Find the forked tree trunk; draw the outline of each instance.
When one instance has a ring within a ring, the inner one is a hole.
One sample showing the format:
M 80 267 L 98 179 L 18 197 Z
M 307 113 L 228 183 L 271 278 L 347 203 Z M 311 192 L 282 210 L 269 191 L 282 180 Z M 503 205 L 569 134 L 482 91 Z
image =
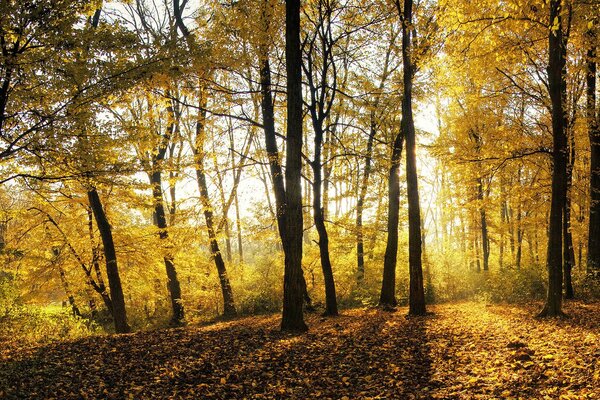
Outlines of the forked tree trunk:
M 95 187 L 91 187 L 87 192 L 88 200 L 96 221 L 101 237 L 103 245 L 112 306 L 112 311 L 115 328 L 116 333 L 126 333 L 131 330 L 127 322 L 126 312 L 123 292 L 119 272 L 115 248 L 111 228 L 97 191 Z
M 314 151 L 314 159 L 312 163 L 313 175 L 313 215 L 316 227 L 319 237 L 318 243 L 319 247 L 321 264 L 324 278 L 326 299 L 326 309 L 324 314 L 333 316 L 338 314 L 335 285 L 329 251 L 329 240 L 324 217 L 321 201 L 322 174 L 321 159 L 321 155 L 323 136 L 322 126 L 313 118 L 313 127 L 315 128 Z

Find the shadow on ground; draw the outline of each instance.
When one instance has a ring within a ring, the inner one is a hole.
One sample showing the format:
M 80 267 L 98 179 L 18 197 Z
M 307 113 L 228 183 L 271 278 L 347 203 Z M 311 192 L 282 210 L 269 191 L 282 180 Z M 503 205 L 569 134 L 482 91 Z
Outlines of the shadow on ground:
M 0 368 L 0 397 L 9 398 L 109 399 L 146 398 L 258 399 L 309 398 L 427 398 L 436 385 L 431 381 L 432 367 L 426 325 L 428 317 L 406 319 L 403 312 L 387 313 L 376 310 L 362 311 L 354 310 L 343 316 L 330 319 L 310 318 L 311 332 L 301 335 L 287 335 L 277 331 L 278 320 L 274 317 L 252 318 L 204 328 L 184 328 L 126 335 L 97 337 L 42 347 L 4 361 Z

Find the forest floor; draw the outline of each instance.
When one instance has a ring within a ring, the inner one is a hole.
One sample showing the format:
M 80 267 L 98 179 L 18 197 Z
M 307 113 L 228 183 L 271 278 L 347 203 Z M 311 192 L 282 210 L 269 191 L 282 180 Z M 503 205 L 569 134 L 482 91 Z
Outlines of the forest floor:
M 569 319 L 535 319 L 539 304 L 522 307 L 465 303 L 431 306 L 432 316 L 407 319 L 405 307 L 391 313 L 374 309 L 345 310 L 340 317 L 326 319 L 313 314 L 306 317 L 311 331 L 300 335 L 283 334 L 278 331 L 279 316 L 250 317 L 203 327 L 190 327 L 122 335 L 100 336 L 30 348 L 4 346 L 0 351 L 0 398 L 89 399 L 103 398 L 116 399 L 288 399 L 509 399 L 600 399 L 600 305 L 577 302 L 565 305 Z

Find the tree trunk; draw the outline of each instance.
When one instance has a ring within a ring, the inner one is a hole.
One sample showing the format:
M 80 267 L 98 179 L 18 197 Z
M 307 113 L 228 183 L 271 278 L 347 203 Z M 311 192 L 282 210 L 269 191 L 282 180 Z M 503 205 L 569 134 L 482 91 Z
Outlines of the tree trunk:
M 481 230 L 482 244 L 483 266 L 483 271 L 489 271 L 489 260 L 490 250 L 489 245 L 490 243 L 488 235 L 487 221 L 486 212 L 485 208 L 483 204 L 484 200 L 483 179 L 479 176 L 477 181 L 478 189 L 478 193 L 479 207 Z
M 235 209 L 236 225 L 237 243 L 238 259 L 240 264 L 243 263 L 243 250 L 241 222 L 239 202 L 237 186 L 233 190 L 235 191 L 233 200 Z M 234 144 L 233 130 L 230 129 L 229 133 L 231 152 L 231 166 L 233 172 L 236 168 L 235 158 L 235 154 L 233 150 Z M 251 132 L 250 136 L 251 140 L 255 135 Z
M 172 313 L 171 323 L 174 325 L 181 325 L 184 319 L 184 309 L 181 298 L 181 289 L 177 274 L 173 256 L 170 254 L 165 254 L 163 258 L 165 266 L 167 278 L 167 286 L 171 300 Z M 163 160 L 154 160 L 153 165 L 154 170 L 150 175 L 150 180 L 152 187 L 152 192 L 154 204 L 154 222 L 159 231 L 159 238 L 163 241 L 168 241 L 168 234 L 165 209 L 163 200 L 161 171 L 156 166 Z
M 283 238 L 285 257 L 283 310 L 282 316 L 281 329 L 285 331 L 307 331 L 303 316 L 303 295 L 306 285 L 302 285 L 302 236 L 303 232 L 301 179 L 302 161 L 301 157 L 302 147 L 303 111 L 302 88 L 302 57 L 300 43 L 300 0 L 286 0 L 286 61 L 287 83 L 287 133 L 286 156 L 285 184 L 285 206 L 284 210 L 285 224 L 285 234 Z
M 516 269 L 520 271 L 522 259 L 522 245 L 523 237 L 522 218 L 521 214 L 522 214 L 520 202 L 519 200 L 519 205 L 517 209 L 517 216 L 516 220 L 517 228 L 516 226 L 517 231 L 516 256 Z
M 321 155 L 323 136 L 323 132 L 321 124 L 313 118 L 313 126 L 315 130 L 314 149 L 314 159 L 312 163 L 313 175 L 313 215 L 319 238 L 318 242 L 322 269 L 324 278 L 326 298 L 326 309 L 324 315 L 328 315 L 333 316 L 338 314 L 335 285 L 329 251 L 329 240 L 326 228 L 321 200 L 322 176 Z
M 596 104 L 597 66 L 596 58 L 597 56 L 597 36 L 596 27 L 592 27 L 587 33 L 589 43 L 589 47 L 587 52 L 586 91 L 587 124 L 591 150 L 590 167 L 590 195 L 589 218 L 588 246 L 587 265 L 587 273 L 596 277 L 600 277 L 600 125 L 598 112 Z
M 505 240 L 505 229 L 507 220 L 506 215 L 506 200 L 504 197 L 504 191 L 502 186 L 501 188 L 501 212 L 500 210 L 501 216 L 500 234 L 499 255 L 499 269 L 502 271 L 504 268 L 504 262 Z
M 566 118 L 563 102 L 566 91 L 565 69 L 566 57 L 566 45 L 563 34 L 562 19 L 562 0 L 550 0 L 550 27 L 557 26 L 559 29 L 550 28 L 548 46 L 549 45 L 548 84 L 552 107 L 553 154 L 551 209 L 550 209 L 547 264 L 548 276 L 548 287 L 546 303 L 539 316 L 558 316 L 562 314 L 562 220 L 566 194 L 566 162 L 567 140 L 565 132 Z
M 64 269 L 61 264 L 60 255 L 61 252 L 59 247 L 55 247 L 52 249 L 53 255 L 52 263 L 58 268 L 60 278 L 65 294 L 66 294 L 74 316 L 82 317 L 80 311 L 76 304 L 75 300 L 74 295 L 66 278 L 66 274 Z
M 406 171 L 408 206 L 409 246 L 409 272 L 410 276 L 409 295 L 409 315 L 424 315 L 426 311 L 424 292 L 422 262 L 421 223 L 416 158 L 416 139 L 412 108 L 412 94 L 413 78 L 416 70 L 412 61 L 411 46 L 412 14 L 413 0 L 404 0 L 402 36 L 403 82 L 402 117 L 401 128 L 406 139 Z
M 357 273 L 356 277 L 358 282 L 361 282 L 364 278 L 365 273 L 364 258 L 364 245 L 363 222 L 363 216 L 364 204 L 367 192 L 370 175 L 374 140 L 376 133 L 376 125 L 374 112 L 371 112 L 370 131 L 367 143 L 367 146 L 365 158 L 365 165 L 356 208 L 357 212 L 356 221 L 357 256 Z
M 106 289 L 100 266 L 100 254 L 94 236 L 93 219 L 94 219 L 91 207 L 86 207 L 86 211 L 88 216 L 88 232 L 90 240 L 90 244 L 92 251 L 92 263 L 96 277 L 95 281 L 91 275 L 91 270 L 86 268 L 82 260 L 80 262 L 85 272 L 88 279 L 88 282 L 92 287 L 101 297 L 107 309 L 112 315 L 113 311 L 112 301 L 109 294 Z
M 153 222 L 158 229 L 158 234 L 161 242 L 168 243 L 167 215 L 165 208 L 163 197 L 162 178 L 162 165 L 166 157 L 170 141 L 178 128 L 177 116 L 173 103 L 170 103 L 167 109 L 169 117 L 169 122 L 163 133 L 159 131 L 157 134 L 160 141 L 152 153 L 150 161 L 151 170 L 147 171 L 152 191 L 154 214 Z M 171 301 L 172 315 L 171 320 L 171 324 L 175 326 L 182 325 L 184 318 L 184 309 L 181 297 L 181 289 L 177 274 L 173 256 L 167 249 L 167 245 L 163 250 L 163 259 L 165 266 L 167 278 L 167 287 Z
M 382 287 L 379 301 L 379 305 L 383 307 L 395 307 L 397 304 L 395 293 L 395 284 L 398 244 L 399 207 L 400 187 L 399 172 L 404 135 L 401 130 L 396 136 L 393 146 L 391 160 L 391 164 L 388 176 L 388 211 L 387 234 L 387 241 L 384 260 Z
M 217 182 L 217 186 L 223 212 L 221 225 L 223 228 L 223 232 L 225 235 L 225 254 L 227 262 L 231 264 L 233 259 L 232 253 L 231 236 L 231 225 L 228 214 L 227 201 L 225 195 L 225 190 L 221 173 L 219 169 L 219 162 L 217 154 L 213 135 L 212 146 L 212 158 Z M 235 174 L 235 166 L 232 164 L 232 170 Z M 232 191 L 237 192 L 237 188 L 235 186 Z M 220 232 L 220 229 L 215 230 Z
M 215 263 L 219 278 L 224 304 L 223 315 L 228 317 L 236 315 L 236 311 L 233 293 L 222 254 L 219 247 L 215 228 L 213 211 L 209 196 L 204 166 L 205 157 L 204 150 L 205 124 L 205 113 L 206 99 L 202 98 L 200 101 L 199 113 L 196 125 L 196 136 L 193 150 L 195 162 L 195 166 L 196 178 L 199 190 L 201 203 L 202 205 L 209 238 L 211 255 Z
M 112 305 L 112 310 L 116 333 L 126 333 L 131 330 L 127 322 L 126 312 L 123 292 L 118 267 L 116 253 L 111 228 L 97 191 L 95 187 L 91 187 L 87 193 L 88 199 L 98 227 L 103 244 L 106 267 Z
M 563 271 L 564 293 L 565 299 L 574 299 L 574 291 L 572 283 L 572 270 L 575 264 L 575 258 L 571 228 L 571 199 L 573 175 L 573 170 L 575 159 L 575 152 L 574 133 L 570 128 L 567 136 L 570 136 L 569 153 L 566 172 L 567 176 L 566 181 L 566 192 L 564 208 L 563 225 Z

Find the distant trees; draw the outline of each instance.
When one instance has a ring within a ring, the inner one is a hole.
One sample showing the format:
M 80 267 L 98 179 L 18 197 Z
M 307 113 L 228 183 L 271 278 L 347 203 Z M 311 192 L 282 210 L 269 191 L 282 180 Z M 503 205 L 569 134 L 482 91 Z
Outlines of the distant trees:
M 119 332 L 170 316 L 174 325 L 215 313 L 232 316 L 245 312 L 282 310 L 282 330 L 305 331 L 304 310 L 313 303 L 328 315 L 337 315 L 339 304 L 378 304 L 388 309 L 407 302 L 411 316 L 426 314 L 424 278 L 442 299 L 465 298 L 480 290 L 502 300 L 513 286 L 534 297 L 545 291 L 544 264 L 550 281 L 543 315 L 561 315 L 562 297 L 573 298 L 582 278 L 582 263 L 593 276 L 599 269 L 598 192 L 597 19 L 587 3 L 552 0 L 549 8 L 483 0 L 475 4 L 460 0 L 443 3 L 403 1 L 301 1 L 243 0 L 232 2 L 149 0 L 120 3 L 102 13 L 87 2 L 41 0 L 33 4 L 3 3 L 0 19 L 0 170 L 6 193 L 16 187 L 31 203 L 14 215 L 25 215 L 22 231 L 4 233 L 2 249 L 29 248 L 18 258 L 1 249 L 2 263 L 20 285 L 42 290 L 30 282 L 47 274 L 83 315 L 101 315 L 93 299 L 109 311 Z M 285 26 L 285 39 L 275 34 Z M 533 294 L 521 289 L 525 281 Z

